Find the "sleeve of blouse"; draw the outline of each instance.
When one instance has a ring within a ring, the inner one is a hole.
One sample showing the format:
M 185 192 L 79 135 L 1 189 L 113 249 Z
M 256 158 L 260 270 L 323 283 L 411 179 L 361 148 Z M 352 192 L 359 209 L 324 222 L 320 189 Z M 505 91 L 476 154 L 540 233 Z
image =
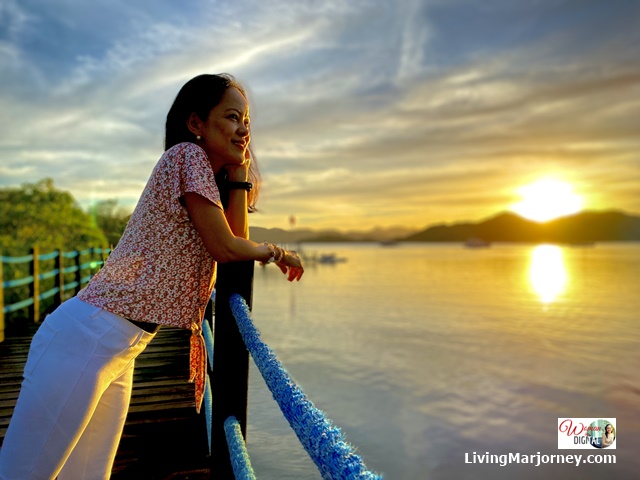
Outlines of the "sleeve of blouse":
M 181 209 L 179 199 L 189 192 L 196 193 L 209 200 L 220 208 L 223 209 L 218 188 L 214 177 L 214 173 L 205 152 L 197 145 L 190 143 L 183 143 L 176 146 L 176 151 L 173 155 L 172 163 L 176 166 L 173 192 L 176 202 L 173 202 L 177 209 Z

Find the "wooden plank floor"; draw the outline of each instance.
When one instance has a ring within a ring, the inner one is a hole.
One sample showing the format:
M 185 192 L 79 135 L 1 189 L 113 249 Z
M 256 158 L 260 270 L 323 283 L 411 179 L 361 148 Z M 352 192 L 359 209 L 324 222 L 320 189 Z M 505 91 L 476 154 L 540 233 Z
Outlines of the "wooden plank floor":
M 111 477 L 114 480 L 136 479 L 143 480 L 169 479 L 178 480 L 197 480 L 209 478 L 206 427 L 203 414 L 196 415 L 193 396 L 193 384 L 188 383 L 189 330 L 163 327 L 136 362 L 131 405 Z M 0 344 L 0 446 L 4 437 L 19 391 L 25 362 L 34 328 L 24 334 L 10 337 Z

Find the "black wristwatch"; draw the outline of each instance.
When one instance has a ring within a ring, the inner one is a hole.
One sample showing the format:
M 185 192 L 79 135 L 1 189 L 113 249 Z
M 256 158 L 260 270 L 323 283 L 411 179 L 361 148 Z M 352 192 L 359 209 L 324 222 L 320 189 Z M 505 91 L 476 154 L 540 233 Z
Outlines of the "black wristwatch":
M 228 182 L 228 188 L 231 189 L 243 189 L 247 191 L 247 192 L 251 191 L 253 187 L 252 183 L 248 182 Z

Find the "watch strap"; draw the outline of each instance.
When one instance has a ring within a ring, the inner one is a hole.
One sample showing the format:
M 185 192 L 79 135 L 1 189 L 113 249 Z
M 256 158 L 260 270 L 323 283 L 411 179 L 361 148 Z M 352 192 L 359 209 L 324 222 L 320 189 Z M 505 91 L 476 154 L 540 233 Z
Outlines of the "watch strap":
M 247 192 L 252 190 L 253 186 L 254 185 L 250 182 L 228 182 L 228 185 L 229 189 L 242 189 L 247 191 Z

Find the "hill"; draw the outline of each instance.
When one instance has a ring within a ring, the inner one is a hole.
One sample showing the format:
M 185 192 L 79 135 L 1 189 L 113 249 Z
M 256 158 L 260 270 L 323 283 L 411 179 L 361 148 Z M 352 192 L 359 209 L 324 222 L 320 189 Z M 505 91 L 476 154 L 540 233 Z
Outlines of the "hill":
M 377 242 L 391 240 L 407 236 L 418 230 L 414 228 L 396 227 L 378 227 L 365 231 L 353 231 L 341 232 L 337 230 L 316 230 L 306 229 L 286 230 L 275 228 L 250 227 L 250 238 L 259 243 L 265 241 L 284 244 L 288 243 L 309 242 Z
M 421 232 L 402 238 L 403 241 L 447 242 L 451 241 L 462 242 L 470 238 L 480 238 L 489 242 L 544 242 L 577 243 L 611 241 L 640 241 L 640 217 L 616 211 L 608 211 L 602 212 L 586 211 L 575 215 L 563 217 L 544 223 L 530 221 L 512 213 L 502 213 L 478 223 L 459 223 L 451 225 L 438 225 L 432 226 Z

